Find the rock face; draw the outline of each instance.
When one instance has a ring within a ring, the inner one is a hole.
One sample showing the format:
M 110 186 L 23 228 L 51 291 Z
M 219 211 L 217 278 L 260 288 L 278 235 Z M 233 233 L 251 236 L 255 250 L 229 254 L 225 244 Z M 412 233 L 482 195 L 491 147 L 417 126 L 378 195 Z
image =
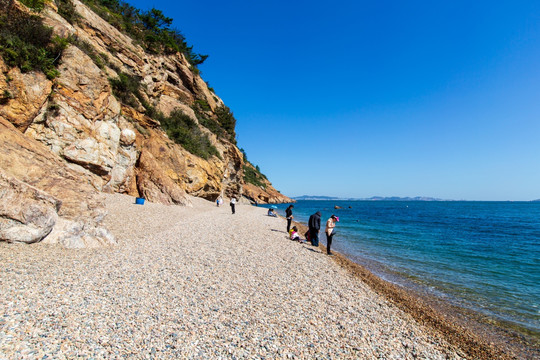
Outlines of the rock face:
M 57 9 L 52 2 L 39 14 L 57 36 L 78 39 L 64 50 L 58 70 L 59 76 L 50 81 L 40 72 L 23 73 L 17 68 L 9 68 L 0 57 L 0 93 L 11 95 L 3 98 L 0 107 L 0 123 L 2 143 L 0 162 L 5 177 L 14 189 L 17 180 L 23 183 L 19 188 L 20 193 L 12 192 L 10 196 L 28 196 L 32 193 L 51 197 L 47 211 L 43 210 L 44 217 L 31 226 L 43 226 L 34 236 L 28 236 L 25 242 L 32 242 L 50 231 L 45 241 L 61 243 L 70 247 L 96 246 L 115 242 L 99 225 L 102 210 L 98 192 L 119 192 L 166 204 L 190 205 L 188 194 L 213 200 L 220 196 L 242 196 L 260 203 L 292 201 L 273 189 L 269 182 L 262 188 L 243 183 L 243 155 L 229 138 L 217 136 L 199 122 L 194 109 L 194 104 L 202 102 L 209 107 L 203 110 L 209 118 L 219 122 L 215 110 L 224 105 L 222 100 L 212 92 L 182 54 L 156 55 L 147 53 L 129 37 L 98 16 L 78 0 L 72 0 L 80 19 L 71 25 L 57 13 Z M 166 115 L 178 110 L 189 117 L 220 154 L 204 159 L 189 152 L 168 138 L 158 121 L 148 116 L 142 101 Z M 129 105 L 115 98 L 110 80 L 118 78 L 121 72 L 141 82 L 141 99 Z M 15 1 L 0 1 L 0 11 L 19 17 L 30 16 L 29 10 Z M 89 52 L 77 46 L 83 45 L 107 60 L 105 65 L 95 63 Z M 53 198 L 63 204 L 57 211 L 58 220 L 53 222 Z

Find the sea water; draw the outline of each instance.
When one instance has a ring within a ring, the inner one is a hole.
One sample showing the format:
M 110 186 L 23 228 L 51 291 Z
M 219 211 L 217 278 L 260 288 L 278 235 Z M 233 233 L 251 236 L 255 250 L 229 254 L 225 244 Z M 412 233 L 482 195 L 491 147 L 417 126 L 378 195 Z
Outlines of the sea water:
M 317 211 L 321 211 L 321 243 L 325 245 L 324 226 L 326 221 L 333 213 L 340 218 L 331 248 L 344 254 L 386 280 L 396 282 L 403 286 L 407 284 L 416 284 L 429 293 L 457 305 L 501 321 L 536 337 L 540 337 L 540 202 L 382 201 L 297 201 L 293 210 L 295 220 L 307 224 L 308 217 Z M 279 215 L 284 215 L 285 203 L 277 206 Z

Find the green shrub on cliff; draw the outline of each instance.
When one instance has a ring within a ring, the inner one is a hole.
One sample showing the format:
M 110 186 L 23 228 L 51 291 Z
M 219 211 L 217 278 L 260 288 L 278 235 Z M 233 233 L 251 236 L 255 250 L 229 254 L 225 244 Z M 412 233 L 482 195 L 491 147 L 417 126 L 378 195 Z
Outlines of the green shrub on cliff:
M 221 159 L 221 156 L 217 149 L 211 143 L 207 135 L 203 133 L 194 120 L 179 110 L 175 110 L 168 116 L 166 116 L 155 108 L 146 102 L 141 92 L 141 84 L 139 78 L 123 73 L 119 73 L 118 79 L 109 79 L 114 94 L 122 103 L 134 107 L 138 107 L 140 103 L 145 109 L 145 114 L 160 123 L 162 129 L 166 132 L 170 139 L 179 144 L 191 153 L 205 159 L 215 156 Z
M 137 77 L 133 76 L 123 73 L 119 73 L 118 78 L 110 78 L 109 81 L 111 85 L 114 95 L 123 103 L 132 107 L 136 108 L 138 105 L 137 99 L 143 99 L 140 90 L 141 86 L 140 81 Z
M 91 44 L 75 36 L 70 38 L 70 43 L 77 47 L 92 59 L 95 64 L 101 69 L 104 69 L 108 61 L 107 55 L 102 53 L 100 54 L 97 53 Z
M 244 173 L 244 177 L 243 178 L 245 183 L 250 183 L 256 186 L 265 188 L 266 190 L 266 184 L 265 184 L 263 179 L 266 179 L 266 175 L 265 177 L 257 168 L 254 168 L 245 164 L 244 163 L 243 169 Z
M 211 111 L 211 108 L 207 101 L 198 99 L 200 100 L 195 100 L 194 103 L 196 105 L 203 111 Z
M 148 11 L 142 11 L 121 0 L 83 0 L 91 9 L 118 29 L 128 34 L 137 41 L 150 53 L 163 54 L 169 54 L 180 52 L 184 54 L 192 66 L 196 67 L 207 59 L 208 55 L 202 55 L 193 52 L 193 47 L 188 45 L 184 37 L 179 30 L 171 28 L 173 19 L 165 16 L 162 11 L 154 8 Z
M 179 110 L 175 110 L 167 117 L 163 116 L 160 120 L 161 125 L 171 139 L 184 147 L 188 151 L 205 159 L 215 156 L 221 159 L 221 157 L 218 151 L 211 143 L 207 135 L 202 132 L 194 121 L 190 117 Z
M 235 128 L 236 120 L 228 107 L 224 106 L 217 107 L 214 111 L 215 117 L 209 116 L 208 113 L 211 109 L 207 102 L 203 100 L 196 100 L 192 107 L 200 123 L 220 138 L 225 139 L 236 145 L 236 139 Z
M 42 71 L 49 79 L 53 79 L 59 74 L 56 67 L 61 57 L 63 50 L 68 46 L 68 39 L 52 35 L 52 29 L 44 25 L 40 17 L 32 15 L 33 16 L 20 17 L 4 15 L 0 17 L 0 54 L 8 66 L 20 68 L 21 72 L 28 72 L 34 70 Z
M 243 156 L 243 161 L 246 162 L 248 161 L 247 155 L 246 151 L 242 148 L 239 148 L 239 149 Z
M 236 138 L 235 130 L 236 120 L 233 114 L 227 106 L 223 105 L 216 108 L 215 113 L 221 126 L 229 135 L 230 141 L 236 144 L 235 136 Z
M 70 0 L 55 0 L 55 2 L 58 8 L 58 14 L 62 16 L 65 19 L 71 24 L 74 24 L 80 17 L 80 15 L 76 12 L 75 7 L 72 1 Z
M 51 0 L 20 0 L 21 4 L 22 3 L 29 8 L 33 10 L 38 12 L 42 11 L 46 3 L 50 1 Z

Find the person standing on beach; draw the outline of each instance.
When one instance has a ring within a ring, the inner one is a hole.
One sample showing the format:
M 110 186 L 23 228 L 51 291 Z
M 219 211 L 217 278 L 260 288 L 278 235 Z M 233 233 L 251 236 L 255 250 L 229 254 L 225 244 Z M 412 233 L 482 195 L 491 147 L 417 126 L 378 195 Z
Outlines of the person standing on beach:
M 217 208 L 218 207 L 219 207 L 222 201 L 222 200 L 221 196 L 219 196 L 216 201 Z
M 233 196 L 230 201 L 230 203 L 232 214 L 235 214 L 235 208 L 236 202 L 236 198 Z
M 287 233 L 289 234 L 293 217 L 292 212 L 292 208 L 294 208 L 294 206 L 293 205 L 289 205 L 289 206 L 286 210 L 287 228 Z
M 332 216 L 327 220 L 326 225 L 325 234 L 326 232 L 327 242 L 327 254 L 329 255 L 333 255 L 330 250 L 332 242 L 333 237 L 335 233 L 335 223 L 339 221 L 338 217 L 334 215 L 330 215 Z
M 319 245 L 319 234 L 321 218 L 321 214 L 319 210 L 315 214 L 311 215 L 309 219 L 308 224 L 312 245 L 318 247 Z

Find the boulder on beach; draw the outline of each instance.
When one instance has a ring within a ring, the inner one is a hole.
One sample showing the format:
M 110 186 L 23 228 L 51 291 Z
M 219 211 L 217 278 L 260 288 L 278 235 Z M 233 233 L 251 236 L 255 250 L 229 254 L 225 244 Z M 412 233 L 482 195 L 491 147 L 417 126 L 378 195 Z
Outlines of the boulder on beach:
M 0 240 L 10 242 L 34 243 L 40 241 L 51 232 L 58 218 L 58 211 L 61 205 L 61 201 L 46 193 L 36 188 L 14 178 L 8 176 L 0 169 Z

